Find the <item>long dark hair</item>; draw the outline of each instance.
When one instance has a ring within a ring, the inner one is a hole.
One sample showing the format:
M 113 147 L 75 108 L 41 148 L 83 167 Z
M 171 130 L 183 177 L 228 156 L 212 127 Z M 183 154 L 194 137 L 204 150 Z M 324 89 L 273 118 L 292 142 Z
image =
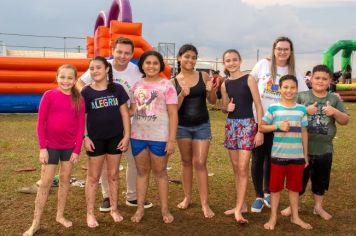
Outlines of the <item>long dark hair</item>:
M 194 45 L 190 44 L 185 44 L 183 45 L 182 45 L 178 52 L 177 57 L 180 57 L 181 56 L 188 51 L 193 51 L 198 57 L 198 52 L 196 47 Z M 177 74 L 179 74 L 181 70 L 181 65 L 180 61 L 177 61 L 177 70 L 178 68 Z
M 113 80 L 113 72 L 112 65 L 107 61 L 105 57 L 100 56 L 96 56 L 90 61 L 99 61 L 103 63 L 105 67 L 105 69 L 109 68 L 109 70 L 107 74 L 108 76 L 108 84 L 107 86 L 109 91 L 114 92 L 115 92 L 116 88 L 114 83 Z
M 79 91 L 77 90 L 76 86 L 73 86 L 71 89 L 71 96 L 72 104 L 75 109 L 76 113 L 79 113 L 80 107 L 80 96 L 81 96 Z M 56 76 L 58 77 L 59 74 L 62 69 L 69 69 L 73 70 L 75 78 L 75 83 L 77 80 L 77 69 L 74 65 L 70 64 L 64 64 L 58 68 Z

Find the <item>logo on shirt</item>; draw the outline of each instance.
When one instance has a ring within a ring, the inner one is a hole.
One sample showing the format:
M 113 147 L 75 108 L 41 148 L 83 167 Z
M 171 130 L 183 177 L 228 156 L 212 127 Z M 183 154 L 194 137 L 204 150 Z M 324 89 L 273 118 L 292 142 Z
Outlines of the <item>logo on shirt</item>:
M 152 106 L 152 102 L 157 98 L 158 94 L 159 93 L 155 90 L 151 91 L 149 95 L 147 90 L 141 89 L 140 89 L 135 97 L 136 107 L 135 118 L 138 119 L 153 120 L 154 122 L 157 118 L 157 117 L 154 112 Z
M 102 108 L 114 106 L 118 106 L 119 103 L 117 98 L 112 95 L 109 95 L 111 96 L 97 98 L 93 101 L 91 103 L 92 109 L 94 110 Z

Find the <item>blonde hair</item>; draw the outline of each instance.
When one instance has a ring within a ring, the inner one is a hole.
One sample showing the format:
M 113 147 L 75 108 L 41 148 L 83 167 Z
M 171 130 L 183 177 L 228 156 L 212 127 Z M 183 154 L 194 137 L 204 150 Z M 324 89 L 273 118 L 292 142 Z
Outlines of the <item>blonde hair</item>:
M 288 42 L 290 46 L 290 55 L 287 61 L 288 70 L 288 74 L 294 75 L 295 76 L 296 75 L 295 66 L 294 47 L 292 42 L 288 37 L 282 36 L 283 37 L 278 37 L 274 42 L 272 47 L 271 64 L 271 69 L 270 67 L 271 74 L 271 78 L 275 81 L 277 73 L 277 67 L 276 60 L 274 52 L 277 44 L 279 42 Z
M 77 86 L 73 86 L 71 89 L 71 94 L 72 104 L 75 109 L 76 113 L 80 114 L 79 113 L 80 107 L 80 96 L 81 96 L 79 92 L 76 87 Z M 75 83 L 77 80 L 77 69 L 74 65 L 70 64 L 63 64 L 65 65 L 61 65 L 57 70 L 57 72 L 56 76 L 58 77 L 59 74 L 62 69 L 69 69 L 73 70 L 75 78 Z

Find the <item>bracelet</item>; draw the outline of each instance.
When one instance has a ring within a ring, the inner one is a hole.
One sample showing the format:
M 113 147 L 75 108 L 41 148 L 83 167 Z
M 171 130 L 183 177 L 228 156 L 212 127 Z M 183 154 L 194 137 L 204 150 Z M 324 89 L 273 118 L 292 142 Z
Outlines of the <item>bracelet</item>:
M 90 136 L 88 134 L 84 134 L 83 137 L 83 139 L 88 138 Z
M 276 125 L 276 130 L 280 130 L 280 124 L 278 122 Z

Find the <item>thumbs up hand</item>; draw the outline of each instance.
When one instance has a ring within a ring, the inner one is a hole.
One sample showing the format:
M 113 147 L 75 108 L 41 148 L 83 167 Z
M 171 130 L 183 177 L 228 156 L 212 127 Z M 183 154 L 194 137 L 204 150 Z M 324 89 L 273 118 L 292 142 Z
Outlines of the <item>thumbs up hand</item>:
M 207 92 L 211 92 L 213 90 L 214 86 L 212 79 L 209 79 L 206 83 L 206 90 Z
M 233 103 L 233 98 L 231 98 L 229 104 L 227 106 L 227 111 L 229 112 L 233 112 L 235 109 L 235 103 Z
M 190 89 L 186 84 L 184 80 L 182 81 L 181 82 L 181 93 L 183 97 L 185 97 L 189 95 L 190 93 Z
M 290 128 L 289 121 L 287 120 L 285 120 L 281 122 L 280 125 L 280 130 L 287 132 L 288 132 Z
M 322 109 L 324 113 L 328 116 L 333 116 L 335 113 L 335 108 L 331 106 L 329 101 L 327 101 L 326 104 Z
M 309 115 L 313 115 L 317 112 L 318 108 L 317 102 L 315 102 L 315 103 L 308 106 L 307 108 L 307 112 Z

